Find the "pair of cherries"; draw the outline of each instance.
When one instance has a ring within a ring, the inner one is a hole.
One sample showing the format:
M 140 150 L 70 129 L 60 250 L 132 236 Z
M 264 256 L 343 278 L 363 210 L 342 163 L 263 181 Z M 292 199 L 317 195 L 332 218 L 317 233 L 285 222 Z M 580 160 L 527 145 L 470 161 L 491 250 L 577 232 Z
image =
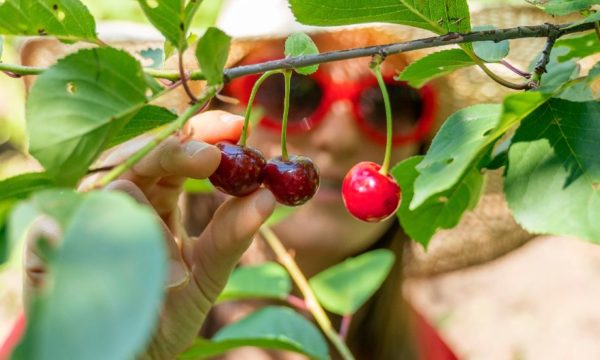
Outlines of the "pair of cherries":
M 267 161 L 261 152 L 254 148 L 222 142 L 215 144 L 221 150 L 221 161 L 217 170 L 208 178 L 216 188 L 225 193 L 238 197 L 247 195 L 257 190 L 263 184 L 272 192 L 278 202 L 288 206 L 297 206 L 305 203 L 313 197 L 319 187 L 319 172 L 315 165 L 307 156 L 290 156 L 284 160 L 280 156 Z
M 209 178 L 212 184 L 221 191 L 234 196 L 245 196 L 255 191 L 263 184 L 272 192 L 278 202 L 290 206 L 297 206 L 305 203 L 313 197 L 319 187 L 319 172 L 315 165 L 307 156 L 291 156 L 286 160 L 279 157 L 266 161 L 262 153 L 258 150 L 250 147 L 221 142 L 216 145 L 221 151 L 221 162 L 214 174 Z M 394 214 L 399 205 L 401 194 L 400 188 L 394 178 L 387 174 L 382 174 L 380 165 L 370 162 L 362 162 L 355 165 L 344 178 L 342 186 L 342 196 L 346 207 L 351 214 L 361 220 L 369 222 L 377 222 L 385 219 Z

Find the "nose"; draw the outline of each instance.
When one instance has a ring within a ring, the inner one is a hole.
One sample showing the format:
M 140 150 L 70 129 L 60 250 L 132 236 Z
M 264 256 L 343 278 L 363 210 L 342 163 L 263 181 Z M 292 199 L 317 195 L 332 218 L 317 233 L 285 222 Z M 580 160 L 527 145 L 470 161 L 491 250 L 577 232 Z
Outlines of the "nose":
M 342 99 L 332 103 L 329 110 L 320 124 L 312 131 L 311 138 L 312 148 L 320 152 L 326 152 L 337 158 L 347 157 L 352 158 L 359 151 L 361 139 L 360 133 L 352 111 L 352 103 L 348 100 Z

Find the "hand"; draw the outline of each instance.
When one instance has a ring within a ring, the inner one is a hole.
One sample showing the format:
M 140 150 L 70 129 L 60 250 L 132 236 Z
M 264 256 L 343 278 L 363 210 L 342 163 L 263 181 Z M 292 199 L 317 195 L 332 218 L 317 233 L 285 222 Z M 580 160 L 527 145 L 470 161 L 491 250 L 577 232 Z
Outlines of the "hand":
M 191 140 L 181 145 L 177 137 L 168 138 L 119 179 L 109 184 L 105 189 L 125 192 L 138 201 L 154 208 L 162 223 L 169 252 L 170 270 L 167 294 L 158 325 L 152 340 L 140 358 L 155 359 L 174 358 L 188 347 L 194 340 L 209 310 L 226 283 L 231 272 L 260 226 L 271 215 L 276 202 L 269 190 L 261 189 L 247 197 L 229 199 L 218 208 L 203 231 L 196 237 L 189 237 L 184 230 L 177 204 L 186 177 L 201 179 L 208 177 L 217 169 L 220 159 L 220 151 L 215 147 L 203 142 L 202 134 L 209 134 L 214 142 L 219 136 L 218 129 L 223 129 L 222 138 L 231 139 L 231 130 L 241 126 L 232 126 L 232 122 L 239 122 L 244 120 L 222 111 L 204 112 L 191 119 L 194 131 L 191 135 Z M 43 284 L 46 273 L 46 268 L 33 241 L 28 241 L 25 264 L 26 275 L 25 296 L 30 299 Z M 37 238 L 41 235 L 52 245 L 56 246 L 60 240 L 60 230 L 50 218 L 39 220 L 29 239 Z M 130 142 L 118 148 L 105 159 L 105 164 L 117 164 L 127 158 L 146 143 L 147 138 Z

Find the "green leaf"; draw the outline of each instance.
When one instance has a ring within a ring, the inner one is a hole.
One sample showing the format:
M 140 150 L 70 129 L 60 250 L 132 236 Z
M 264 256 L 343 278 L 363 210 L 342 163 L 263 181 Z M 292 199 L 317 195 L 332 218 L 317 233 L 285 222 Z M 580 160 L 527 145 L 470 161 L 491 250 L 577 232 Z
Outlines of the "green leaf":
M 600 21 L 600 12 L 596 12 L 591 14 L 585 18 L 574 22 L 569 26 L 565 29 L 570 29 L 583 24 L 596 22 Z
M 441 192 L 452 188 L 463 176 L 480 155 L 491 145 L 488 139 L 499 123 L 502 110 L 500 105 L 481 104 L 462 109 L 455 113 L 446 120 L 436 135 L 427 154 L 423 160 L 417 167 L 420 174 L 414 182 L 414 196 L 410 204 L 409 210 L 415 210 L 432 197 Z
M 315 55 L 319 53 L 318 48 L 310 37 L 304 33 L 292 33 L 286 40 L 284 53 L 286 57 L 295 57 L 307 55 Z M 295 69 L 295 71 L 301 74 L 306 75 L 310 75 L 318 70 L 318 64 L 316 65 L 308 66 Z
M 297 20 L 303 24 L 323 26 L 348 25 L 360 23 L 379 22 L 400 24 L 427 29 L 439 34 L 450 32 L 467 32 L 471 30 L 468 5 L 466 0 L 439 0 L 423 1 L 401 0 L 289 0 L 292 10 Z
M 217 302 L 250 298 L 260 298 L 285 299 L 290 293 L 292 284 L 289 275 L 285 269 L 277 263 L 268 262 L 257 266 L 250 266 L 240 267 L 234 270 L 226 286 L 218 298 Z
M 598 139 L 600 139 L 600 104 L 596 102 L 579 103 L 556 99 L 551 99 L 524 120 L 514 136 L 512 145 L 509 151 L 508 165 L 505 177 L 505 191 L 509 205 L 518 222 L 531 232 L 535 232 L 576 236 L 596 242 L 600 242 L 600 228 L 597 223 L 600 216 L 600 158 L 598 154 Z
M 474 61 L 461 49 L 452 49 L 436 52 L 428 55 L 408 65 L 396 78 L 396 80 L 405 81 L 409 83 L 412 87 L 420 88 L 429 81 L 435 78 L 447 75 L 458 69 L 475 65 Z
M 414 240 L 421 243 L 426 249 L 430 240 L 438 229 L 450 229 L 458 224 L 464 212 L 476 206 L 483 190 L 484 178 L 477 168 L 471 168 L 464 177 L 448 190 L 440 193 L 436 198 L 430 198 L 413 211 L 408 208 L 413 196 L 413 183 L 419 174 L 415 167 L 423 160 L 422 155 L 403 160 L 392 169 L 392 173 L 402 189 L 402 201 L 397 215 L 404 231 Z
M 554 50 L 560 47 L 563 47 L 569 50 L 556 57 L 559 62 L 563 62 L 574 58 L 579 59 L 592 55 L 596 53 L 600 52 L 600 42 L 596 34 L 593 32 L 582 36 L 560 39 L 555 43 Z
M 84 4 L 78 0 L 5 0 L 0 7 L 0 34 L 13 35 L 52 35 L 64 41 L 72 42 L 81 40 L 95 42 L 97 41 L 95 21 Z
M 379 249 L 368 252 L 356 257 L 348 259 L 341 263 L 327 269 L 312 277 L 309 282 L 318 300 L 327 310 L 340 315 L 348 315 L 353 314 L 374 294 L 381 285 L 389 273 L 394 262 L 394 255 L 391 251 L 384 249 Z
M 29 196 L 30 193 L 52 186 L 53 183 L 46 173 L 26 173 L 28 174 L 23 174 L 0 181 L 0 200 L 15 199 L 23 199 Z
M 135 115 L 108 143 L 106 147 L 109 148 L 122 143 L 151 130 L 171 122 L 177 118 L 177 115 L 165 108 L 153 105 L 146 105 L 138 112 Z
M 110 48 L 84 49 L 59 61 L 37 79 L 29 95 L 26 112 L 30 145 L 30 152 L 46 168 L 47 174 L 61 185 L 72 185 L 86 172 L 88 167 L 106 146 L 112 136 L 120 130 L 146 102 L 145 92 L 146 84 L 140 64 L 126 52 Z
M 559 94 L 554 97 L 556 97 L 565 100 L 576 102 L 585 102 L 592 101 L 595 99 L 592 88 L 590 86 L 590 81 L 582 81 L 578 79 L 577 81 L 573 80 L 565 85 L 565 89 Z M 584 80 L 590 80 L 588 77 Z
M 322 335 L 313 324 L 289 308 L 277 306 L 269 306 L 255 312 L 237 322 L 227 326 L 219 331 L 210 342 L 204 339 L 199 339 L 178 359 L 201 359 L 215 356 L 232 349 L 244 346 L 253 346 L 271 349 L 289 350 L 306 355 L 312 359 L 329 360 L 328 347 Z
M 200 65 L 201 70 L 209 85 L 219 84 L 223 83 L 223 71 L 229 52 L 231 38 L 219 29 L 214 27 L 210 27 L 198 42 L 196 50 L 196 56 Z
M 508 55 L 509 51 L 509 44 L 508 40 L 498 42 L 490 41 L 486 41 L 476 42 L 472 43 L 473 49 L 477 56 L 481 59 L 487 62 L 497 62 L 501 60 Z M 495 26 L 478 26 L 473 28 L 473 32 L 474 31 L 497 30 Z
M 198 193 L 211 193 L 215 190 L 213 185 L 210 183 L 209 179 L 197 179 L 187 178 L 184 184 L 184 191 L 191 194 Z
M 179 50 L 182 51 L 186 49 L 187 45 L 186 37 L 193 17 L 195 13 L 202 1 L 200 0 L 190 0 L 186 6 L 186 0 L 137 0 L 149 20 L 165 37 L 165 38 Z
M 600 4 L 600 0 L 526 0 L 530 3 L 534 5 L 548 13 L 555 16 L 560 16 L 567 15 L 574 12 L 577 12 L 588 9 L 595 4 Z
M 148 209 L 124 194 L 107 192 L 94 192 L 84 195 L 76 194 L 78 201 L 73 204 L 60 246 L 54 250 L 49 266 L 52 286 L 32 300 L 31 310 L 28 314 L 27 328 L 22 341 L 16 350 L 13 359 L 133 359 L 146 344 L 154 330 L 163 296 L 167 270 L 166 252 L 162 232 L 155 215 Z M 46 193 L 46 200 L 59 204 L 63 193 Z

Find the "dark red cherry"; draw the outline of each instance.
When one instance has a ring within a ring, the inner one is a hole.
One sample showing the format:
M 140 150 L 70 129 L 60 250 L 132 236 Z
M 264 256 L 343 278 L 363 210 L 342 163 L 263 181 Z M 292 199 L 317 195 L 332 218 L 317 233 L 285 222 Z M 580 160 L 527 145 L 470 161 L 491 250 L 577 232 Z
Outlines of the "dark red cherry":
M 215 145 L 221 150 L 221 160 L 217 169 L 209 178 L 210 182 L 218 189 L 223 192 L 235 196 L 245 196 L 257 190 L 262 183 L 264 176 L 264 169 L 266 161 L 262 153 L 256 149 L 244 146 L 236 145 L 224 142 L 220 142 Z
M 318 170 L 312 161 L 308 157 L 302 156 L 290 156 L 287 161 L 283 161 L 281 157 L 274 158 L 268 161 L 265 167 L 265 173 L 264 184 L 273 194 L 278 202 L 288 206 L 297 206 L 303 204 L 312 198 L 316 192 L 320 182 Z
M 401 195 L 401 190 L 395 179 L 389 175 L 384 175 L 380 173 L 381 166 L 372 162 L 360 162 L 351 168 L 343 180 L 342 189 L 342 195 L 345 206 L 352 215 L 358 219 L 368 222 L 379 222 L 389 217 L 395 213 L 400 203 Z

